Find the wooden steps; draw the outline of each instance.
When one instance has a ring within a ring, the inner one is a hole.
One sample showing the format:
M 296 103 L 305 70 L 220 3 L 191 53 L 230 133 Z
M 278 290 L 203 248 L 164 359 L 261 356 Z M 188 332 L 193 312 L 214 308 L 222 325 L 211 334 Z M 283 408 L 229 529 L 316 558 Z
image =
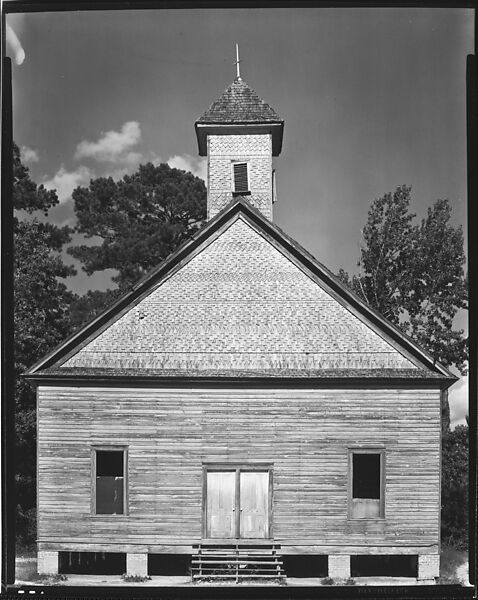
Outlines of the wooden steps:
M 237 583 L 241 580 L 277 579 L 279 583 L 286 579 L 280 552 L 280 545 L 273 544 L 267 545 L 259 545 L 238 543 L 225 545 L 207 544 L 199 544 L 192 547 L 195 552 L 192 556 L 191 567 L 191 577 L 193 581 L 204 580 L 232 580 Z

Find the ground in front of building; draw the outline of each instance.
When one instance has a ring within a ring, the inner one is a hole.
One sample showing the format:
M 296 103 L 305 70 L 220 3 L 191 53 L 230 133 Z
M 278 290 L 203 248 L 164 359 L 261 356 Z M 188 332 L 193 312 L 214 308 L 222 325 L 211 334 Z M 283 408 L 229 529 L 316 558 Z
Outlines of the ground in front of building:
M 144 581 L 134 582 L 124 579 L 119 575 L 85 575 L 69 574 L 65 576 L 40 576 L 37 572 L 37 559 L 33 556 L 18 556 L 16 560 L 16 578 L 15 585 L 46 585 L 85 586 L 129 586 L 134 585 L 152 587 L 218 585 L 216 581 L 210 581 L 192 582 L 189 575 L 179 576 L 154 576 Z M 335 581 L 328 578 L 308 577 L 287 577 L 284 585 L 293 586 L 355 585 L 361 586 L 408 585 L 430 585 L 431 581 L 418 581 L 414 578 L 408 577 L 358 577 L 345 581 Z M 469 585 L 468 574 L 468 552 L 444 546 L 441 553 L 440 578 L 437 583 Z M 253 581 L 243 580 L 240 585 L 268 586 L 277 585 L 277 581 Z M 227 581 L 218 584 L 221 585 L 237 585 L 233 582 Z

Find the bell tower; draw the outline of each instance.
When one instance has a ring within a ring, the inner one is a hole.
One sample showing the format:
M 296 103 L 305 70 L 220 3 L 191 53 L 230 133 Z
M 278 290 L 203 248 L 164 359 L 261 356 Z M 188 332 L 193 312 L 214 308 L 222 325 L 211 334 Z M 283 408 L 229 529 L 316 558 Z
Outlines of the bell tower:
M 239 59 L 237 58 L 237 75 L 234 81 L 196 122 L 195 126 L 200 156 L 207 156 L 207 219 L 210 220 L 236 197 L 241 196 L 247 200 L 272 221 L 272 206 L 275 193 L 275 185 L 271 158 L 279 155 L 281 150 L 284 122 L 270 106 L 256 94 L 240 76 Z

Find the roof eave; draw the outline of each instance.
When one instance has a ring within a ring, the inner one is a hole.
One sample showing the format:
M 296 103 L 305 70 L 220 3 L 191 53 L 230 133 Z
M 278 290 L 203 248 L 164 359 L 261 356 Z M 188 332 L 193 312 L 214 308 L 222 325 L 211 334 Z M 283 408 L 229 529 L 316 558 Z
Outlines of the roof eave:
M 40 371 L 32 375 L 25 375 L 24 377 L 37 385 L 66 385 L 71 383 L 89 385 L 92 381 L 96 384 L 111 385 L 122 383 L 127 383 L 151 385 L 169 384 L 176 385 L 180 383 L 189 385 L 214 384 L 245 385 L 243 384 L 282 385 L 289 383 L 296 385 L 324 387 L 367 385 L 386 386 L 396 385 L 409 387 L 422 386 L 438 388 L 444 390 L 450 387 L 455 381 L 442 376 L 436 377 L 431 376 L 415 377 L 400 376 L 399 374 L 391 376 L 337 376 L 333 377 L 316 375 L 304 376 L 295 376 L 287 375 L 281 376 L 258 373 L 232 375 L 192 374 L 173 375 L 165 374 L 143 375 L 69 374 L 45 372 Z
M 198 152 L 200 156 L 207 156 L 207 136 L 212 134 L 219 135 L 223 135 L 257 133 L 257 134 L 268 133 L 272 134 L 272 155 L 277 157 L 280 153 L 282 148 L 284 121 L 280 120 L 278 121 L 235 121 L 227 122 L 222 121 L 214 122 L 206 122 L 196 121 L 195 127 L 198 143 Z

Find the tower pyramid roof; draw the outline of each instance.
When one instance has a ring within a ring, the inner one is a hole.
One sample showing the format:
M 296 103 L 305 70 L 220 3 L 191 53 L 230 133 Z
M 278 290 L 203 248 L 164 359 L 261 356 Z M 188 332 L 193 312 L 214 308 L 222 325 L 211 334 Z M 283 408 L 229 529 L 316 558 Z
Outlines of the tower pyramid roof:
M 214 101 L 208 110 L 198 119 L 197 123 L 268 123 L 273 122 L 277 123 L 283 121 L 271 107 L 245 82 L 240 78 L 236 78 L 231 85 L 229 85 L 220 97 Z
M 195 127 L 198 140 L 198 150 L 200 156 L 207 156 L 207 134 L 226 134 L 249 133 L 268 133 L 272 135 L 272 156 L 278 156 L 281 152 L 284 122 L 272 108 L 245 82 L 240 77 L 236 77 L 232 84 L 228 86 L 221 96 L 212 103 L 210 107 L 195 123 Z

